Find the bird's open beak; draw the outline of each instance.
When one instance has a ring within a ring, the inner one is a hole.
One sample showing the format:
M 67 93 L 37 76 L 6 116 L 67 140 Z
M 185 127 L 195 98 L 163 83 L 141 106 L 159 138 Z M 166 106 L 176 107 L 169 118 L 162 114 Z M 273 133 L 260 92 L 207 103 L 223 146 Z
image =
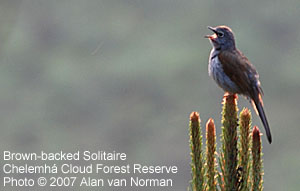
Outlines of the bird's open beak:
M 215 33 L 217 33 L 216 29 L 214 27 L 208 26 L 207 28 L 214 32 Z
M 211 39 L 212 40 L 216 38 L 217 38 L 216 32 L 217 33 L 216 29 L 210 26 L 206 27 L 215 33 L 212 35 L 206 35 L 203 37 Z

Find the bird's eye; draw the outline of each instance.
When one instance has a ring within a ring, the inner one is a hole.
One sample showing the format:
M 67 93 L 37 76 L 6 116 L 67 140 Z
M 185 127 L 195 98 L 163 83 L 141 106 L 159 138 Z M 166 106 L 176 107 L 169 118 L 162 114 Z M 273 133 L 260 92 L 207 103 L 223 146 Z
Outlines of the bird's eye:
M 218 37 L 223 37 L 224 35 L 224 33 L 223 32 L 219 32 L 217 33 Z

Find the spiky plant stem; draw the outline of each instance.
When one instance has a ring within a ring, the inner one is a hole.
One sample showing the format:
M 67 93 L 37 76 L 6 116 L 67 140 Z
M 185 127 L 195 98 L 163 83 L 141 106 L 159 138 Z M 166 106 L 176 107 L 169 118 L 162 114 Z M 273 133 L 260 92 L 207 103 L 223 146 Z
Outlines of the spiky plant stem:
M 250 153 L 250 133 L 251 119 L 251 115 L 250 111 L 246 108 L 244 108 L 240 114 L 240 118 L 239 127 L 240 132 L 239 157 L 239 170 L 238 168 L 240 175 L 239 186 L 239 190 L 244 191 L 249 191 L 249 186 L 248 182 L 249 178 L 249 171 L 250 165 L 249 167 L 250 161 L 249 163 Z
M 210 191 L 215 191 L 216 189 L 216 182 L 215 178 L 216 170 L 215 168 L 216 164 L 215 160 L 216 144 L 216 136 L 215 127 L 213 119 L 210 118 L 207 123 L 206 126 L 206 165 L 207 171 L 206 175 L 207 179 L 207 190 Z
M 262 176 L 263 176 L 262 163 L 262 158 L 261 160 L 262 152 L 261 153 L 262 148 L 260 134 L 258 127 L 254 126 L 252 134 L 252 175 L 253 179 L 252 188 L 253 191 L 259 191 L 263 190 L 262 181 L 263 181 Z
M 193 191 L 202 191 L 204 188 L 204 172 L 203 168 L 202 147 L 202 136 L 201 131 L 199 114 L 196 112 L 192 112 L 190 116 L 190 140 L 191 156 L 192 162 L 191 160 L 192 176 L 192 183 Z
M 222 122 L 223 125 L 222 130 L 222 144 L 223 142 L 222 149 L 222 162 L 221 160 L 222 166 L 223 176 L 225 187 L 224 187 L 226 191 L 236 191 L 238 186 L 237 175 L 237 124 L 238 120 L 237 113 L 238 110 L 237 105 L 237 94 L 225 94 L 223 101 L 223 110 L 222 115 L 223 113 Z

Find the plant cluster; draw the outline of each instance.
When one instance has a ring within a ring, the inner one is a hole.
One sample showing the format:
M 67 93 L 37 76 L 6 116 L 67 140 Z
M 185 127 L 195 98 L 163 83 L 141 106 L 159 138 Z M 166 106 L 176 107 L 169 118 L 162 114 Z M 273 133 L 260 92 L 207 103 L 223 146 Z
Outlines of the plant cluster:
M 237 95 L 233 95 L 225 94 L 223 100 L 222 123 L 221 145 L 219 153 L 217 153 L 216 136 L 215 126 L 213 119 L 209 119 L 206 125 L 206 146 L 204 151 L 203 146 L 199 114 L 196 112 L 192 112 L 190 116 L 190 138 L 191 158 L 192 178 L 191 185 L 189 189 L 195 191 L 214 191 L 218 190 L 225 191 L 259 191 L 263 190 L 263 186 L 262 151 L 261 136 L 258 127 L 254 126 L 251 132 L 251 113 L 246 107 L 241 111 L 238 119 Z

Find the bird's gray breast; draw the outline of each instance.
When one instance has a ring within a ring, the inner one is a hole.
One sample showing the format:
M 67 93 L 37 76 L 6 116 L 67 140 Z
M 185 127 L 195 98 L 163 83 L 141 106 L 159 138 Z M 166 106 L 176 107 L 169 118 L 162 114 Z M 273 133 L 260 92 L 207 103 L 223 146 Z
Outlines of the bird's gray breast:
M 212 50 L 209 58 L 208 73 L 224 91 L 232 93 L 239 93 L 239 89 L 235 83 L 225 74 L 221 63 L 218 57 L 219 52 L 217 50 L 213 49 Z

